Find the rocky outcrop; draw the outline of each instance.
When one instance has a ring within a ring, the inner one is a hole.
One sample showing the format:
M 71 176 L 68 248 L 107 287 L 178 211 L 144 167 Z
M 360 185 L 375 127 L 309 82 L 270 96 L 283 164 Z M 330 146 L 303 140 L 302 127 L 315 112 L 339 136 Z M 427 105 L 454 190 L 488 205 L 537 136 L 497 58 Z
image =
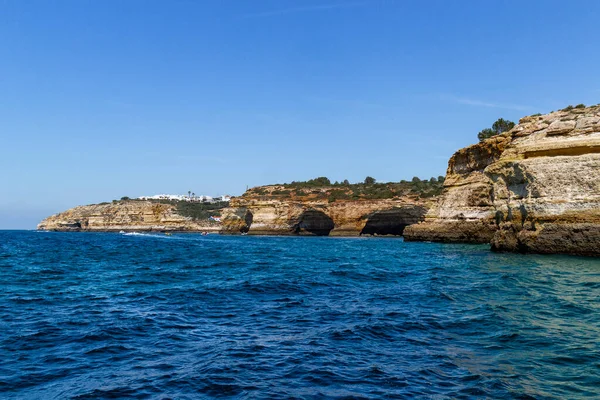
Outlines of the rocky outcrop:
M 66 231 L 178 231 L 218 231 L 222 228 L 219 223 L 203 220 L 199 221 L 178 214 L 175 205 L 146 201 L 130 200 L 76 207 L 44 219 L 37 228 L 41 230 Z
M 229 208 L 222 210 L 222 224 L 192 218 L 181 214 L 176 205 L 145 201 L 125 201 L 78 207 L 45 219 L 39 224 L 38 229 L 69 231 L 219 231 L 227 233 L 309 235 L 404 235 L 405 240 L 490 243 L 492 250 L 546 253 L 561 253 L 600 256 L 600 106 L 566 109 L 548 114 L 525 117 L 510 131 L 458 151 L 450 159 L 442 193 L 440 197 L 441 180 L 431 179 L 428 184 L 402 182 L 382 184 L 330 184 L 326 178 L 288 184 L 267 186 L 251 189 L 242 196 L 232 199 Z
M 76 207 L 45 219 L 37 227 L 41 230 L 68 231 L 208 231 L 235 234 L 315 235 L 319 236 L 334 235 L 352 236 L 364 234 L 373 235 L 401 235 L 406 226 L 422 221 L 429 207 L 435 203 L 435 195 L 430 196 L 428 191 L 441 189 L 441 183 L 426 181 L 422 186 L 417 185 L 421 192 L 415 193 L 409 183 L 366 185 L 357 184 L 353 185 L 312 186 L 308 189 L 291 185 L 275 185 L 258 187 L 248 190 L 243 196 L 232 198 L 228 208 L 217 210 L 222 222 L 209 221 L 206 216 L 201 219 L 190 218 L 189 214 L 198 217 L 197 210 L 188 210 L 195 204 L 183 203 L 167 203 L 152 201 L 126 200 Z M 382 197 L 381 191 L 393 193 L 391 198 L 371 199 L 364 197 L 373 196 Z M 421 199 L 424 190 L 426 199 Z
M 498 160 L 510 141 L 506 135 L 494 137 L 483 142 L 457 151 L 450 159 L 444 185 L 444 191 L 438 203 L 430 209 L 425 219 L 426 223 L 411 227 L 405 233 L 405 240 L 420 240 L 479 243 L 489 243 L 498 227 L 495 221 L 495 212 L 492 196 L 492 188 L 489 177 L 483 172 L 487 167 Z
M 274 196 L 261 196 L 248 194 L 231 200 L 230 208 L 223 209 L 222 219 L 224 232 L 232 233 L 295 235 L 310 235 L 355 236 L 363 234 L 376 235 L 401 235 L 406 226 L 417 223 L 422 220 L 429 207 L 433 204 L 433 200 L 419 200 L 415 198 L 376 199 L 370 200 L 343 200 L 329 201 L 325 199 L 306 199 L 278 198 Z M 277 187 L 270 187 L 271 191 L 277 190 Z
M 546 253 L 564 253 L 586 255 L 600 255 L 600 106 L 559 111 L 544 115 L 525 117 L 510 131 L 459 151 L 450 159 L 443 193 L 437 205 L 429 211 L 424 222 L 405 229 L 405 240 L 490 242 L 493 250 Z

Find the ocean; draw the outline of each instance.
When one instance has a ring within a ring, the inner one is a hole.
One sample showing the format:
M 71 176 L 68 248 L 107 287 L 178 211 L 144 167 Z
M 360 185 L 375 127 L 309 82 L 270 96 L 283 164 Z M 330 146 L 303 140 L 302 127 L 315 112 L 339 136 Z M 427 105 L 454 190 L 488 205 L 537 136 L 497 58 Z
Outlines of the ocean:
M 600 397 L 600 260 L 596 258 L 491 253 L 487 246 L 405 242 L 398 238 L 265 237 L 176 234 L 63 233 L 24 231 L 0 231 L 0 399 L 186 399 L 209 398 L 288 399 L 423 398 L 566 399 Z

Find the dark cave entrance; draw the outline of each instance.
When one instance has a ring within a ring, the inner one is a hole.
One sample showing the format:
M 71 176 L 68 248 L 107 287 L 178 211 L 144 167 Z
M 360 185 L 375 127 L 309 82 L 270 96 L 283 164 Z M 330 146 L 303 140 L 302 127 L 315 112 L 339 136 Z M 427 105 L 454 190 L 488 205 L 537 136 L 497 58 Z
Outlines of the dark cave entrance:
M 307 210 L 300 215 L 297 222 L 292 227 L 292 231 L 297 234 L 306 234 L 306 233 L 318 236 L 328 236 L 330 232 L 334 227 L 333 220 L 328 215 L 323 212 L 315 210 Z
M 377 211 L 372 213 L 367 216 L 367 221 L 364 227 L 360 233 L 360 235 L 394 235 L 399 236 L 403 234 L 404 229 L 408 226 L 423 221 L 426 211 L 423 207 L 407 207 L 381 211 Z
M 253 215 L 250 211 L 246 211 L 245 215 L 244 216 L 244 221 L 245 225 L 240 228 L 240 232 L 243 233 L 248 233 L 253 222 Z

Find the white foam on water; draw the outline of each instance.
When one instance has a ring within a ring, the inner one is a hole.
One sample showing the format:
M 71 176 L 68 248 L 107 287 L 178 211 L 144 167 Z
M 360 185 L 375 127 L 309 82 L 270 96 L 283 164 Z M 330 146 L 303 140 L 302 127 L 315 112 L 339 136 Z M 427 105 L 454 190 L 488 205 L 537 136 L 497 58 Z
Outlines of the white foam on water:
M 124 232 L 120 235 L 127 236 L 145 237 L 164 238 L 170 238 L 169 236 L 157 234 L 153 234 L 136 232 Z

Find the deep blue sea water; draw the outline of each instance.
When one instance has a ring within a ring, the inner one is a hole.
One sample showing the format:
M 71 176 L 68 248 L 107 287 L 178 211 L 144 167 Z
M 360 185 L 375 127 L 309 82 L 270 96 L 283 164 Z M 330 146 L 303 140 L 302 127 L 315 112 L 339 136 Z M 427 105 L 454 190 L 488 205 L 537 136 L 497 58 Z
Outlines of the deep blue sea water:
M 592 258 L 502 254 L 490 253 L 487 246 L 405 243 L 401 239 L 367 238 L 207 236 L 188 234 L 168 236 L 107 233 L 64 233 L 0 231 L 0 398 L 33 399 L 171 398 L 180 399 L 223 397 L 262 399 L 311 398 L 480 398 L 567 399 L 600 397 L 600 260 Z

